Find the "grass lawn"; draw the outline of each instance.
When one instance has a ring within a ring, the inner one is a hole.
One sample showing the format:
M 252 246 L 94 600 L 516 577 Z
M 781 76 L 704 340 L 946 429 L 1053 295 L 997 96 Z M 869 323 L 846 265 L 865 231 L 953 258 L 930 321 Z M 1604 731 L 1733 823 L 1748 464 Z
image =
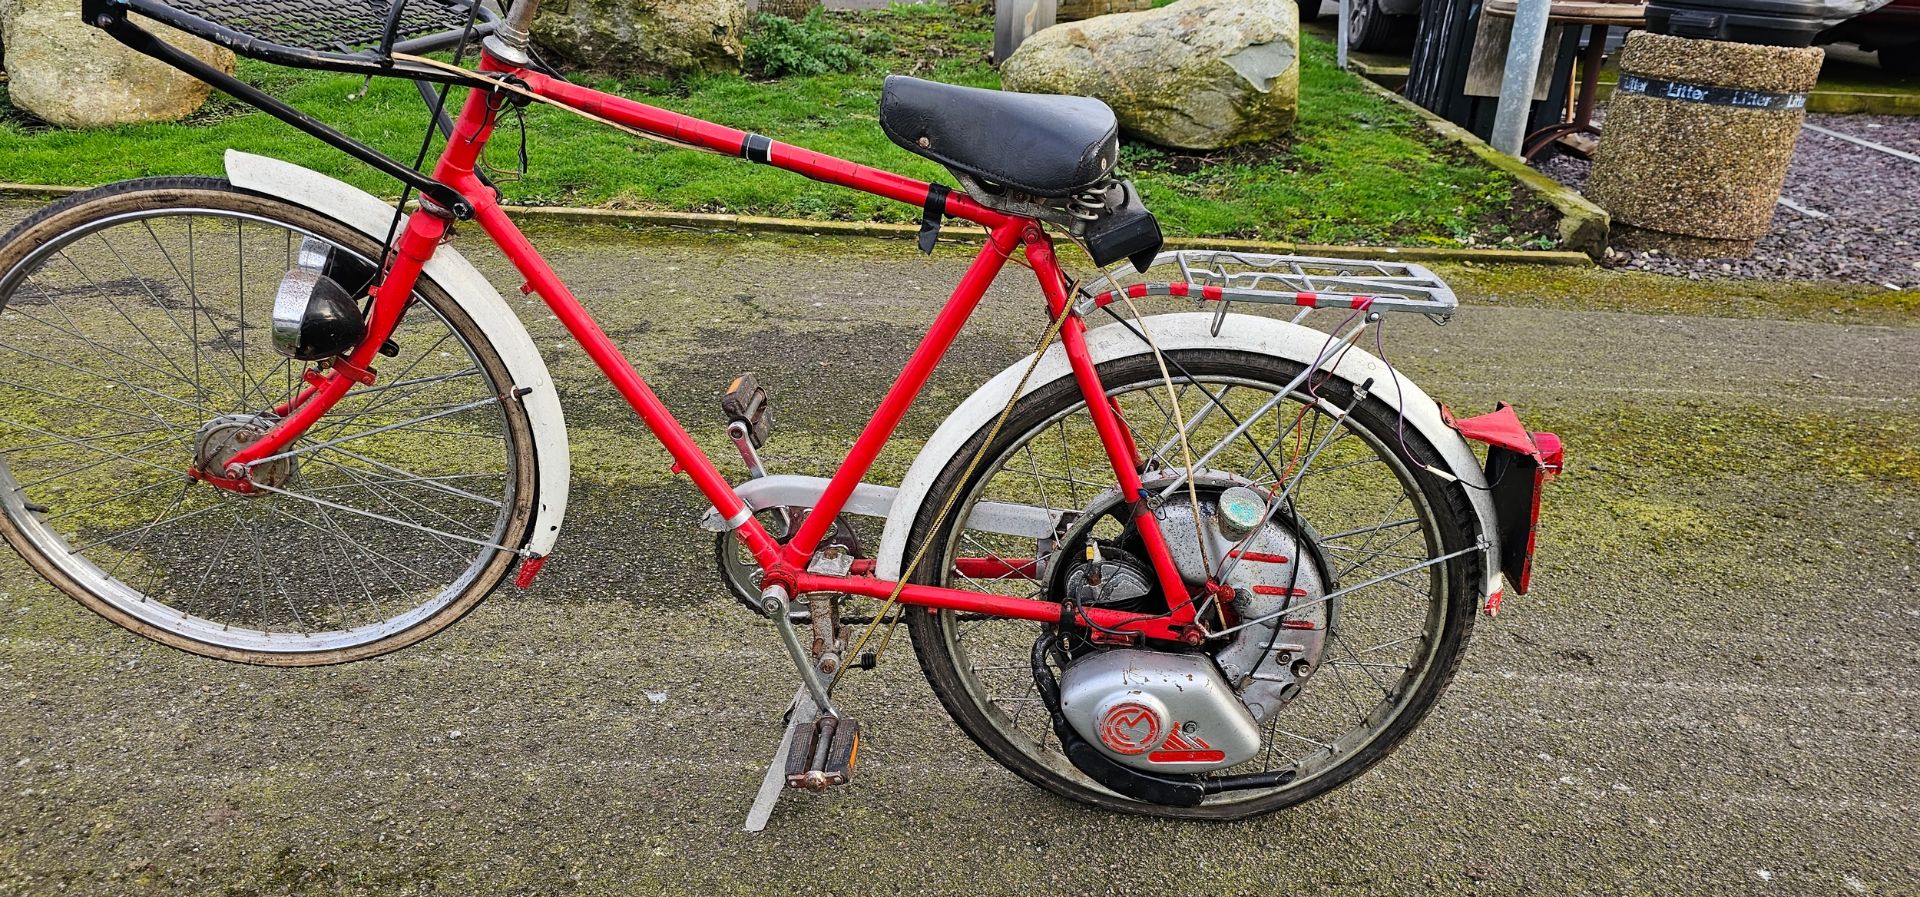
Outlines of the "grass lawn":
M 1331 45 L 1305 37 L 1299 118 L 1293 138 L 1208 154 L 1190 154 L 1136 144 L 1125 147 L 1121 159 L 1169 234 L 1276 239 L 1302 242 L 1419 245 L 1550 245 L 1551 216 L 1511 179 L 1435 138 L 1403 111 L 1369 94 L 1333 64 Z M 703 75 L 677 79 L 580 78 L 595 87 L 918 178 L 951 182 L 941 167 L 893 146 L 878 127 L 876 112 L 882 77 L 890 71 L 972 86 L 998 87 L 998 73 L 987 63 L 992 21 L 928 5 L 829 17 L 861 51 L 852 71 L 759 80 L 740 75 Z M 488 148 L 510 203 L 736 213 L 838 220 L 911 221 L 918 210 L 735 159 L 661 147 L 538 105 L 526 112 L 531 171 L 514 179 L 517 134 L 510 121 Z M 221 154 L 228 146 L 282 158 L 331 174 L 382 195 L 397 194 L 397 185 L 335 151 L 222 96 L 185 122 L 85 131 L 56 130 L 0 104 L 0 181 L 87 186 L 146 174 L 219 174 Z M 359 78 L 278 68 L 241 60 L 240 75 L 375 147 L 409 161 L 417 151 L 426 115 L 411 83 L 376 79 L 362 96 Z

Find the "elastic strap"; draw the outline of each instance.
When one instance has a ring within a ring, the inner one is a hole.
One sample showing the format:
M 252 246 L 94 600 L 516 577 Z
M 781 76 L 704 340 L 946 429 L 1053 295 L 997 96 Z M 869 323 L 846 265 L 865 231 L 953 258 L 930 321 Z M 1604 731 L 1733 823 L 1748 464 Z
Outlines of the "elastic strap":
M 919 221 L 921 226 L 918 235 L 918 246 L 923 253 L 931 254 L 935 246 L 946 212 L 947 200 L 951 190 L 942 184 L 931 184 L 923 208 L 923 214 Z

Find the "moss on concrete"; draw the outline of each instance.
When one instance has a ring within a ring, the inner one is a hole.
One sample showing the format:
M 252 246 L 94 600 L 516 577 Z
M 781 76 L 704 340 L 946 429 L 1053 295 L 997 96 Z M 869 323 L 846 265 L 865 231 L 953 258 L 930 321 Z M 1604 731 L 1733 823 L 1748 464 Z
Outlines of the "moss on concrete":
M 1508 265 L 1436 264 L 1432 267 L 1453 286 L 1465 305 L 1480 304 L 1754 318 L 1774 318 L 1897 326 L 1920 326 L 1920 290 L 1895 291 L 1869 285 L 1753 280 L 1691 280 L 1628 270 Z

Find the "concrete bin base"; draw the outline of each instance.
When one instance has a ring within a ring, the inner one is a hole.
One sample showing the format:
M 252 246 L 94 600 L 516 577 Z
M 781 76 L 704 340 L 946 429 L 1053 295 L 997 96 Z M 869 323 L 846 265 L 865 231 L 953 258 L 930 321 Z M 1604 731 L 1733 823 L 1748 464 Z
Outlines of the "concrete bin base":
M 1625 225 L 1615 225 L 1609 233 L 1609 247 L 1624 251 L 1645 252 L 1655 250 L 1666 255 L 1678 258 L 1743 258 L 1751 255 L 1755 249 L 1756 238 L 1718 239 L 1685 235 Z
M 1767 233 L 1805 111 L 1805 96 L 1815 85 L 1824 53 L 1821 49 L 1756 46 L 1633 32 L 1620 55 L 1621 81 L 1611 100 L 1587 191 L 1588 197 L 1613 213 L 1620 245 L 1691 255 L 1740 256 L 1751 254 L 1754 241 Z

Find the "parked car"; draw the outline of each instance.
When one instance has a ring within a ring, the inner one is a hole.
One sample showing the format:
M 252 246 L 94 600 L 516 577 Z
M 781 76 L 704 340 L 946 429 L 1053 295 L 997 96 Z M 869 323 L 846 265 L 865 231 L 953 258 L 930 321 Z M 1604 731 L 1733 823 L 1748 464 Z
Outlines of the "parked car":
M 1881 68 L 1889 73 L 1920 74 L 1920 0 L 1893 0 L 1885 6 L 1843 22 L 1820 33 L 1814 43 L 1852 42 L 1877 55 Z M 1409 45 L 1417 30 L 1421 0 L 1351 0 L 1348 47 L 1355 50 L 1378 51 L 1402 49 Z M 1318 0 L 1299 0 L 1302 7 L 1302 21 L 1311 21 L 1308 6 L 1317 7 Z
M 1882 71 L 1907 75 L 1920 74 L 1920 0 L 1893 0 L 1886 6 L 1846 21 L 1823 32 L 1816 37 L 1816 43 L 1855 42 L 1864 50 L 1875 52 Z
M 1421 0 L 1350 0 L 1348 43 L 1349 49 L 1365 51 L 1387 51 L 1408 49 L 1417 32 Z

